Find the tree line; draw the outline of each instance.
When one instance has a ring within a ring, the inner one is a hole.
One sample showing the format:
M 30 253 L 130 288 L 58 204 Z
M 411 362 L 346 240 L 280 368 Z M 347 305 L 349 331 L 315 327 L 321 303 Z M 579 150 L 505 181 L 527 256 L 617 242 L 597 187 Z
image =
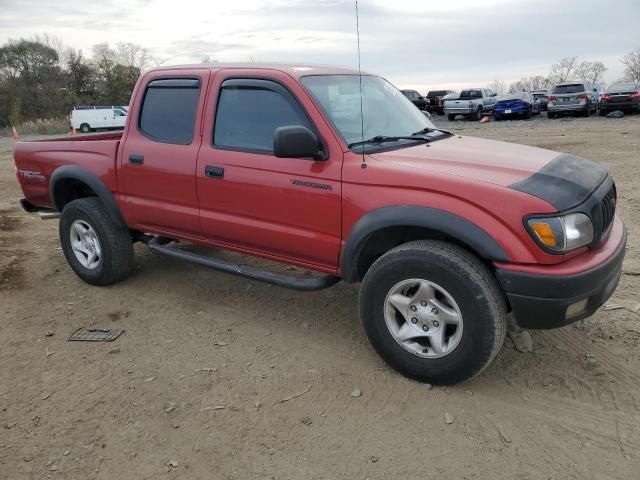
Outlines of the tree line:
M 536 75 L 522 78 L 508 85 L 504 81 L 494 80 L 488 87 L 499 95 L 526 91 L 550 89 L 554 84 L 562 83 L 573 80 L 585 80 L 597 86 L 603 83 L 605 73 L 607 69 L 601 61 L 580 60 L 577 56 L 563 58 L 553 64 L 548 75 Z M 638 47 L 623 56 L 620 60 L 624 67 L 624 76 L 619 81 L 640 82 L 640 47 Z
M 147 49 L 132 43 L 119 43 L 113 47 L 104 42 L 91 47 L 92 57 L 86 58 L 81 50 L 65 46 L 57 37 L 42 35 L 30 39 L 10 40 L 0 48 L 0 127 L 18 125 L 27 120 L 65 117 L 76 104 L 95 105 L 127 105 L 136 82 L 142 70 L 162 62 L 150 55 Z

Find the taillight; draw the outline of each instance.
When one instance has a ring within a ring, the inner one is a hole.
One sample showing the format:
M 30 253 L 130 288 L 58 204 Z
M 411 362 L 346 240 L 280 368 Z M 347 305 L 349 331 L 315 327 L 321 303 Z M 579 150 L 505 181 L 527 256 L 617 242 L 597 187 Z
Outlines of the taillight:
M 640 98 L 640 91 L 636 92 L 634 92 L 629 95 L 629 99 L 633 99 Z
M 604 100 L 611 100 L 611 96 L 607 94 L 602 94 L 600 98 Z
M 580 94 L 575 98 L 580 99 L 586 99 L 588 98 L 587 94 L 583 93 L 584 94 Z
M 557 97 L 552 95 L 550 96 L 548 96 L 548 101 L 556 101 L 557 99 Z

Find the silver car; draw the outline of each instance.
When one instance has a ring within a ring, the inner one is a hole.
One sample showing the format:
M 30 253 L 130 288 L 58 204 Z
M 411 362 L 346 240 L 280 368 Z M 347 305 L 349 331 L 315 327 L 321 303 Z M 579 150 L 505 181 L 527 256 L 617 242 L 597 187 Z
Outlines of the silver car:
M 599 104 L 599 92 L 590 83 L 578 81 L 558 84 L 551 89 L 548 95 L 547 114 L 548 118 L 553 118 L 563 113 L 580 114 L 584 116 L 590 116 L 592 112 L 597 112 Z

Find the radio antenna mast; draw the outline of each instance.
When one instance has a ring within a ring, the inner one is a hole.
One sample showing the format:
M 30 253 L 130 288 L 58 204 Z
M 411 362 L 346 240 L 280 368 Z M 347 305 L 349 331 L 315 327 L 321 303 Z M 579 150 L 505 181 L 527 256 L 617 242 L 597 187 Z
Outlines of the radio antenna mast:
M 363 143 L 361 144 L 362 152 L 362 159 L 361 168 L 366 168 L 367 166 L 365 159 L 364 146 L 364 127 L 363 104 L 362 77 L 361 66 L 360 44 L 359 25 L 359 19 L 358 4 L 358 0 L 355 0 L 356 25 L 357 41 L 358 66 L 359 82 L 360 103 L 361 121 L 361 140 Z

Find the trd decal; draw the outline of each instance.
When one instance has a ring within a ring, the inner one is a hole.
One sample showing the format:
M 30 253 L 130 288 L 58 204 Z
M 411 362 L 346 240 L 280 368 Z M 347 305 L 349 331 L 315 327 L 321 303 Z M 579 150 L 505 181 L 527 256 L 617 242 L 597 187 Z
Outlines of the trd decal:
M 301 180 L 297 179 L 290 179 L 290 181 L 293 185 L 306 187 L 319 189 L 326 190 L 332 190 L 332 185 L 308 181 Z
M 47 179 L 46 178 L 41 172 L 37 171 L 18 170 L 18 172 L 22 177 L 26 178 L 35 179 L 40 181 L 44 181 Z

